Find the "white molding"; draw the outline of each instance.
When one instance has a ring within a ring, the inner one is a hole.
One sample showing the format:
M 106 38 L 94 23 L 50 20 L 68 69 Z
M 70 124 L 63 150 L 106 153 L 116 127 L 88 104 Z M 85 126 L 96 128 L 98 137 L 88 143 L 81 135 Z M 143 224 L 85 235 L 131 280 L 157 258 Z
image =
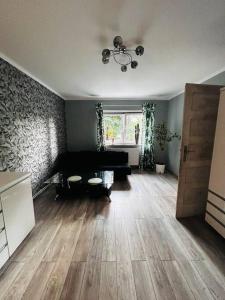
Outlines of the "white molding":
M 16 68 L 20 71 L 24 73 L 31 78 L 39 83 L 50 91 L 58 96 L 64 100 L 65 100 L 64 96 L 63 96 L 52 88 L 46 84 L 38 78 L 32 74 L 20 65 L 14 61 L 14 60 L 5 55 L 1 52 L 0 53 L 0 58 L 1 58 Z
M 216 72 L 215 72 L 208 76 L 203 78 L 204 79 L 202 79 L 198 81 L 193 83 L 200 84 L 201 84 L 216 76 L 225 71 L 225 67 L 223 67 L 223 68 Z M 171 97 L 168 99 L 169 101 L 178 96 L 184 93 L 185 89 L 181 90 L 180 92 L 176 93 Z

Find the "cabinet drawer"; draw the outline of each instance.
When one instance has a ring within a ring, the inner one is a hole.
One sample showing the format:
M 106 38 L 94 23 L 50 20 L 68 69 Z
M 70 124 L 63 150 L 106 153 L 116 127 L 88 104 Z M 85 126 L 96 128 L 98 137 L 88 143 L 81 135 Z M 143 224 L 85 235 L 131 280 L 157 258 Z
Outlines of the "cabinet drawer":
M 5 226 L 4 225 L 3 215 L 4 214 L 0 213 L 0 233 L 1 231 Z
M 207 203 L 206 211 L 214 217 L 225 226 L 225 213 L 223 212 L 222 212 L 214 206 L 209 203 Z
M 29 178 L 20 182 L 14 186 L 10 188 L 1 194 L 2 207 L 4 216 L 4 220 L 7 237 L 9 252 L 11 256 L 16 249 L 35 225 L 34 215 L 33 202 L 30 179 Z
M 2 267 L 9 258 L 8 247 L 5 247 L 0 253 L 0 268 Z
M 208 201 L 215 205 L 216 206 L 220 209 L 225 212 L 225 202 L 222 198 L 215 194 L 213 194 L 213 193 L 209 191 L 208 194 Z
M 7 244 L 6 233 L 5 235 L 5 230 L 4 230 L 0 232 L 0 252 L 1 250 L 4 246 L 5 245 Z

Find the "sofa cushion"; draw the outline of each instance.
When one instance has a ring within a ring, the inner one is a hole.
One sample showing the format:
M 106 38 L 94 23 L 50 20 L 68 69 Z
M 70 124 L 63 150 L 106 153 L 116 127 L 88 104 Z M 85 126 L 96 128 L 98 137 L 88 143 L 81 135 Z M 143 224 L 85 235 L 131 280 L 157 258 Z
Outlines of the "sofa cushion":
M 131 174 L 131 169 L 128 165 L 128 153 L 124 152 L 108 151 L 101 152 L 93 151 L 80 151 L 78 152 L 69 152 L 61 154 L 59 158 L 58 166 L 58 170 L 65 173 L 72 174 L 76 171 L 81 171 L 104 170 L 111 170 L 115 172 L 121 172 L 124 174 Z

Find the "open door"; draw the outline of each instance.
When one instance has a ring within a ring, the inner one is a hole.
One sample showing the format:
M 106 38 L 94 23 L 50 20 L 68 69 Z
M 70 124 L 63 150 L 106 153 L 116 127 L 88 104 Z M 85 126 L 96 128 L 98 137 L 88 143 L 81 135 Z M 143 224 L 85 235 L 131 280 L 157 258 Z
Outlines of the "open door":
M 178 218 L 196 215 L 205 213 L 208 189 L 210 171 L 214 140 L 219 99 L 221 86 L 194 84 L 186 84 L 185 91 L 185 96 L 183 122 L 180 165 L 176 213 L 176 217 Z

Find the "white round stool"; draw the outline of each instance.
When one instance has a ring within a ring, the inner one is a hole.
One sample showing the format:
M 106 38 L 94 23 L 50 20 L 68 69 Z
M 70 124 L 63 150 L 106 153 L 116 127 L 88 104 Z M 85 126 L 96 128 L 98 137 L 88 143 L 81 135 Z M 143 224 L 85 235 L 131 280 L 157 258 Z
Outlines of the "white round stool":
M 95 178 L 97 177 L 93 178 L 90 178 L 88 181 L 89 184 L 92 185 L 97 185 L 102 183 L 102 179 L 100 178 Z
M 69 188 L 70 188 L 70 183 L 76 183 L 82 180 L 82 177 L 77 175 L 73 175 L 75 176 L 71 176 L 67 178 L 67 180 Z

